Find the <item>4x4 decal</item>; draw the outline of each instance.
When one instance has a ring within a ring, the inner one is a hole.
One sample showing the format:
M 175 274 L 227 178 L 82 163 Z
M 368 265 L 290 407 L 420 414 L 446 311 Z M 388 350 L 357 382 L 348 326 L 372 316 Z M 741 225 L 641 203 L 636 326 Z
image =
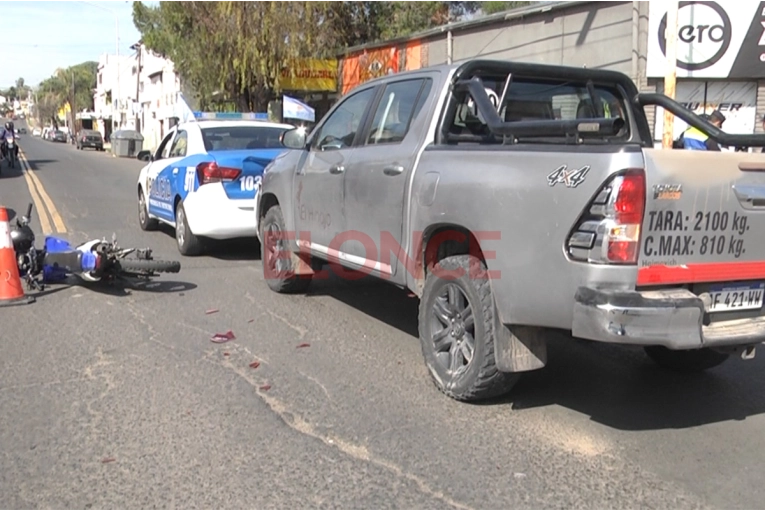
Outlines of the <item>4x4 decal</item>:
M 567 165 L 562 165 L 547 176 L 548 184 L 551 188 L 557 184 L 563 184 L 569 188 L 575 188 L 585 180 L 586 176 L 590 169 L 590 166 L 584 166 L 578 169 L 568 169 Z

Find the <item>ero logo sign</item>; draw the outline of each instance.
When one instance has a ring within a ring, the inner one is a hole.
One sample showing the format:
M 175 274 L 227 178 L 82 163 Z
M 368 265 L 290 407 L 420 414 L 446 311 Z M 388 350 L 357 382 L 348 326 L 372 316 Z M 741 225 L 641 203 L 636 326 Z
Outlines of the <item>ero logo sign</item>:
M 730 47 L 732 36 L 732 25 L 729 17 L 721 5 L 716 2 L 708 1 L 682 1 L 678 3 L 677 66 L 682 69 L 689 71 L 697 71 L 711 67 L 720 61 Z M 662 53 L 666 56 L 666 38 L 667 16 L 665 12 L 660 24 L 657 36 Z

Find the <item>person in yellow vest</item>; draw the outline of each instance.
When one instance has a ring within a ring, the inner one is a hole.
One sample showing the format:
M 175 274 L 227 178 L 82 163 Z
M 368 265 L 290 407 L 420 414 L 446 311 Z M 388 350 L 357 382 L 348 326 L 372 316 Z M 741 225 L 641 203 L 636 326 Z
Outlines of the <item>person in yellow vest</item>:
M 689 127 L 681 136 L 682 148 L 685 150 L 693 150 L 722 151 L 718 143 L 700 130 L 694 127 Z M 710 114 L 701 116 L 721 130 L 726 118 L 719 110 L 715 110 Z

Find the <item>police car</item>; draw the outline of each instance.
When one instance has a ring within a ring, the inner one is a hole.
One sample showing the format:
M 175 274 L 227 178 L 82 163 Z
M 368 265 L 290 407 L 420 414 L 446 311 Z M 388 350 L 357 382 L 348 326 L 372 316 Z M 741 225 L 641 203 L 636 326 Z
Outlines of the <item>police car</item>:
M 231 120 L 201 120 L 182 123 L 172 128 L 153 154 L 149 151 L 140 151 L 136 158 L 149 163 L 140 171 L 138 182 L 138 207 L 140 227 L 144 230 L 155 230 L 160 222 L 174 227 L 178 249 L 182 255 L 197 255 L 202 253 L 205 239 L 218 240 L 257 235 L 254 219 L 255 198 L 264 167 L 279 154 L 286 150 L 281 143 L 281 134 L 294 127 L 290 125 L 259 121 Z

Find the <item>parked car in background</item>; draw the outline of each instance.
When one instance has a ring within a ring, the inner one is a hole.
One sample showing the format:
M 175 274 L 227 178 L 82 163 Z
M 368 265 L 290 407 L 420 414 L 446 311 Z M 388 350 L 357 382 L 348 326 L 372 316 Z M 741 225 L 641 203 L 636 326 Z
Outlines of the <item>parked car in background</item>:
M 77 150 L 82 150 L 85 148 L 91 148 L 97 151 L 104 151 L 103 145 L 104 143 L 101 133 L 99 131 L 91 130 L 84 130 L 83 128 L 77 136 L 76 143 Z
M 23 127 L 22 127 L 17 130 L 18 132 L 18 134 L 27 134 L 27 129 Z
M 67 137 L 65 133 L 63 131 L 59 130 L 58 130 L 53 131 L 53 132 L 51 140 L 55 142 L 67 143 Z
M 146 150 L 139 152 L 136 159 L 149 162 L 140 172 L 137 185 L 139 221 L 142 230 L 153 230 L 160 221 L 174 227 L 178 249 L 182 255 L 196 255 L 201 253 L 206 239 L 217 240 L 256 236 L 254 213 L 255 199 L 264 167 L 285 150 L 280 141 L 283 133 L 292 129 L 293 125 L 256 121 L 197 121 L 182 124 L 173 128 L 162 141 L 154 154 Z
M 38 128 L 34 128 L 32 134 L 32 135 L 36 137 L 40 137 L 42 135 L 42 131 Z

